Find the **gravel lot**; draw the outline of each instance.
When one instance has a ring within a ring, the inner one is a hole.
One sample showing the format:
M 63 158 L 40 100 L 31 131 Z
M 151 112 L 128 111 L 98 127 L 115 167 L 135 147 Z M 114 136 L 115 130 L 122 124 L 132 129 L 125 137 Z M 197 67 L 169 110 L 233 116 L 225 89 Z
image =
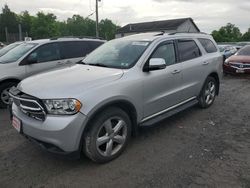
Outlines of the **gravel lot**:
M 90 187 L 209 187 L 224 187 L 229 188 L 246 187 L 250 187 L 250 77 L 242 77 L 228 76 L 223 79 L 220 96 L 216 100 L 214 104 L 211 108 L 204 110 L 194 107 L 178 114 L 160 123 L 153 127 L 141 129 L 139 136 L 133 139 L 124 153 L 116 160 L 107 164 L 99 165 L 93 163 L 85 157 L 79 160 L 74 161 L 60 158 L 44 152 L 17 133 L 10 125 L 7 111 L 0 110 L 0 187 Z

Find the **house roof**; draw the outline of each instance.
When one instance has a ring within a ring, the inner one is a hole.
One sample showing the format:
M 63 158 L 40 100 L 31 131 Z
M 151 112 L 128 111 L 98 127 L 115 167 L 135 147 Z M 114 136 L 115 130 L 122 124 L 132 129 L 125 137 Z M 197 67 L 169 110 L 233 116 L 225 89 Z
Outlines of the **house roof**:
M 143 32 L 147 31 L 147 32 L 151 31 L 155 31 L 172 30 L 176 30 L 180 25 L 189 20 L 191 21 L 196 28 L 198 32 L 200 31 L 196 24 L 194 22 L 192 18 L 183 18 L 179 19 L 165 20 L 160 21 L 146 22 L 140 23 L 136 23 L 128 24 L 121 28 L 117 30 L 117 33 L 122 33 L 139 32 Z

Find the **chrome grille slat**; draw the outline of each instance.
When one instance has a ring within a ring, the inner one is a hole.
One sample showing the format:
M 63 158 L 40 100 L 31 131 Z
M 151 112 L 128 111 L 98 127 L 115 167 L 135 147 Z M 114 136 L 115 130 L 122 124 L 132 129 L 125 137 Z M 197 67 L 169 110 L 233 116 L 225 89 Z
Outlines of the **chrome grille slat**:
M 246 63 L 230 63 L 232 67 L 238 69 L 238 68 L 243 69 L 250 69 L 250 64 Z
M 25 110 L 37 112 L 35 111 L 41 111 L 41 109 L 40 108 L 36 108 L 25 106 L 21 104 L 20 103 L 20 107 Z
M 46 113 L 44 109 L 39 102 L 35 99 L 30 98 L 28 99 L 21 96 L 17 96 L 13 95 L 10 93 L 10 97 L 13 98 L 13 102 L 19 107 L 22 112 L 28 116 L 33 118 L 37 120 L 44 121 L 46 117 Z

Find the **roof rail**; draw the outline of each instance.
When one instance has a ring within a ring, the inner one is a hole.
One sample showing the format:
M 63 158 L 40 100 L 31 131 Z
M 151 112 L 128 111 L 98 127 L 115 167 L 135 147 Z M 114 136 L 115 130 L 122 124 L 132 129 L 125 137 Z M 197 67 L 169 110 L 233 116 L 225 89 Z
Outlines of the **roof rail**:
M 165 31 L 160 31 L 160 33 L 153 35 L 156 36 L 160 36 L 165 34 Z
M 207 33 L 203 32 L 174 32 L 167 34 L 169 35 L 182 34 L 204 34 L 209 35 Z
M 72 39 L 70 38 L 77 39 L 94 39 L 105 40 L 101 37 L 87 36 L 64 36 L 62 37 L 58 37 L 50 38 L 50 40 L 67 39 Z

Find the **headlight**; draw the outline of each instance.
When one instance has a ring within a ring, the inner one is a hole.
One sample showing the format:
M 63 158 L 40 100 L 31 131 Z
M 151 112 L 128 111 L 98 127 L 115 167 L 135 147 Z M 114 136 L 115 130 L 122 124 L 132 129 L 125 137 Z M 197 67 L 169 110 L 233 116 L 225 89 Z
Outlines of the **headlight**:
M 227 58 L 224 63 L 225 65 L 229 65 L 229 60 Z
M 58 115 L 71 115 L 75 114 L 80 111 L 82 105 L 81 105 L 80 101 L 79 101 L 75 99 L 47 99 L 43 101 L 49 114 Z

